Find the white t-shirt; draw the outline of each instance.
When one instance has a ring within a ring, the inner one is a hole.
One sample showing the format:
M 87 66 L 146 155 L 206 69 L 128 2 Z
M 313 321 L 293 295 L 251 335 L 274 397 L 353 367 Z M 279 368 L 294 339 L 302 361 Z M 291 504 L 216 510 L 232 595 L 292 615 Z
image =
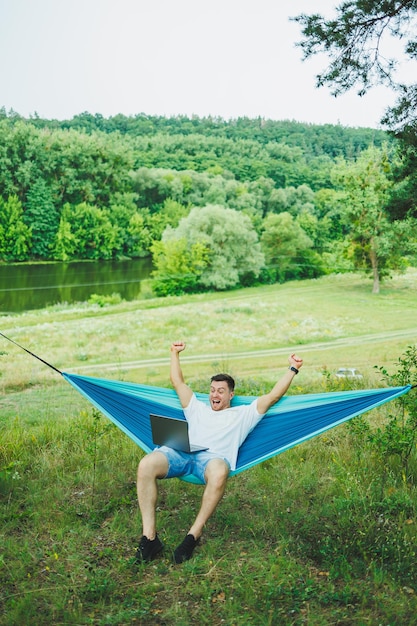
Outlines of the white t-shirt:
M 189 405 L 183 410 L 189 425 L 189 435 L 190 443 L 209 447 L 208 450 L 228 460 L 232 470 L 236 469 L 236 464 L 239 448 L 248 435 L 263 417 L 257 410 L 257 399 L 248 405 L 240 405 L 219 411 L 215 411 L 208 405 L 201 401 L 193 394 Z

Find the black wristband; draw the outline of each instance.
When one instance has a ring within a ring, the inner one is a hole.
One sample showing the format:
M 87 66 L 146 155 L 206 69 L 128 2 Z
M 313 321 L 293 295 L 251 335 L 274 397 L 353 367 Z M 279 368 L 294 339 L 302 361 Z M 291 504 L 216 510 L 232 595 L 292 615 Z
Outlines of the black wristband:
M 288 369 L 292 371 L 296 374 L 300 373 L 299 372 L 299 371 L 296 367 L 292 366 L 288 366 L 290 367 Z

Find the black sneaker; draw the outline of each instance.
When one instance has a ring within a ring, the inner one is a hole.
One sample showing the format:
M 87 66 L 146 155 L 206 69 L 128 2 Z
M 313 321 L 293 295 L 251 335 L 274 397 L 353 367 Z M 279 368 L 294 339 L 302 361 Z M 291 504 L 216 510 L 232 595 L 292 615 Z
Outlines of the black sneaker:
M 140 562 L 148 562 L 152 561 L 163 548 L 163 544 L 160 540 L 156 534 L 155 540 L 149 540 L 146 536 L 142 536 L 138 547 L 136 553 L 136 560 Z
M 190 559 L 192 555 L 195 548 L 199 541 L 198 539 L 196 540 L 192 534 L 187 534 L 187 535 L 181 544 L 175 549 L 174 554 L 174 563 L 180 564 Z

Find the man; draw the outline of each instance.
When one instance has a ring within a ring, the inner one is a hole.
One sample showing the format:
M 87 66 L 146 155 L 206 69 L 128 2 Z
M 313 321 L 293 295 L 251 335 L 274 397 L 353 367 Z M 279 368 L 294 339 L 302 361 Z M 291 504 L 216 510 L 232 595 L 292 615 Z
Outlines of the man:
M 156 532 L 156 508 L 158 491 L 157 480 L 193 474 L 199 477 L 205 485 L 200 509 L 186 537 L 174 552 L 174 563 L 181 563 L 191 558 L 193 552 L 202 534 L 204 526 L 215 510 L 224 493 L 230 469 L 235 469 L 239 448 L 248 435 L 269 409 L 274 404 L 286 393 L 294 377 L 303 364 L 303 360 L 293 353 L 289 358 L 289 367 L 285 374 L 274 386 L 270 392 L 255 399 L 251 404 L 231 407 L 231 403 L 234 393 L 234 379 L 225 373 L 212 376 L 209 397 L 209 405 L 197 399 L 190 387 L 185 383 L 180 363 L 180 354 L 186 347 L 184 342 L 174 342 L 171 346 L 170 378 L 179 399 L 189 426 L 190 443 L 207 446 L 207 450 L 195 453 L 185 453 L 163 446 L 156 449 L 141 460 L 138 469 L 137 488 L 139 505 L 142 517 L 143 533 L 137 552 L 137 560 L 144 562 L 150 561 L 164 548 Z

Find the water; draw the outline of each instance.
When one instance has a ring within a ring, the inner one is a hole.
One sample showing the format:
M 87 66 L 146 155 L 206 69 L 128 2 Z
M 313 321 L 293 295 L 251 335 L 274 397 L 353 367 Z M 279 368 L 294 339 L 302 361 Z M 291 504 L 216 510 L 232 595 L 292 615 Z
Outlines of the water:
M 151 259 L 132 259 L 134 260 L 38 264 L 6 265 L 0 265 L 0 313 L 21 312 L 40 308 L 59 303 L 74 303 L 88 300 L 92 294 L 109 295 L 117 292 L 124 300 L 133 300 L 139 296 L 141 289 L 141 281 L 149 277 L 152 270 Z

